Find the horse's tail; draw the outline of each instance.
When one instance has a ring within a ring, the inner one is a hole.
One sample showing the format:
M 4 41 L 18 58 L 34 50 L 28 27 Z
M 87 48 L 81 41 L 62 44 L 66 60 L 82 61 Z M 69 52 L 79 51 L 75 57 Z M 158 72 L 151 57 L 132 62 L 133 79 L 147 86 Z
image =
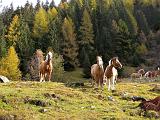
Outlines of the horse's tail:
M 141 102 L 146 101 L 146 99 L 142 97 L 138 96 L 133 96 L 132 99 L 134 101 L 143 101 Z

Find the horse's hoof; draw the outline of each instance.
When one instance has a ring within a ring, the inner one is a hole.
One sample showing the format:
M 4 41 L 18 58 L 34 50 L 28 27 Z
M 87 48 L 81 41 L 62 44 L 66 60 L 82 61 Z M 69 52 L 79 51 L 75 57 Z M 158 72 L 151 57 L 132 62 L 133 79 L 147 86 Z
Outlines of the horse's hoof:
M 112 93 L 116 92 L 116 90 L 112 90 Z
M 98 88 L 94 88 L 94 90 L 98 90 Z

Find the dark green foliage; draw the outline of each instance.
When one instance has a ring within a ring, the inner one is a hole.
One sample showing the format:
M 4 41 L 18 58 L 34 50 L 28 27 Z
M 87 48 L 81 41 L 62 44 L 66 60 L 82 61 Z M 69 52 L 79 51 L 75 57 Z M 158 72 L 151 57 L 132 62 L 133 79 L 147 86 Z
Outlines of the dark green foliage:
M 84 54 L 83 65 L 83 73 L 85 78 L 89 78 L 90 76 L 90 70 L 91 66 L 88 54 L 84 51 L 85 55 Z
M 25 22 L 23 17 L 21 16 L 20 20 L 20 24 L 19 31 L 21 33 L 16 44 L 16 48 L 18 52 L 18 55 L 20 59 L 20 70 L 23 71 L 24 74 L 28 73 L 27 72 L 27 65 L 30 58 L 30 57 L 34 51 L 34 43 L 31 37 L 31 35 L 28 24 Z
M 70 2 L 66 2 L 66 0 L 62 0 L 59 6 L 55 6 L 54 0 L 50 3 L 46 0 L 46 3 L 40 3 L 40 0 L 37 0 L 37 3 L 35 7 L 27 1 L 24 7 L 19 7 L 14 10 L 12 4 L 8 7 L 3 10 L 0 14 L 0 58 L 4 57 L 6 53 L 6 50 L 9 46 L 9 42 L 6 41 L 7 35 L 9 28 L 11 22 L 14 16 L 19 16 L 20 20 L 20 24 L 15 30 L 15 27 L 12 31 L 18 30 L 16 37 L 15 35 L 16 46 L 15 46 L 18 56 L 20 59 L 20 67 L 23 74 L 26 74 L 27 72 L 26 64 L 31 57 L 33 53 L 36 49 L 42 49 L 42 51 L 46 51 L 49 46 L 59 55 L 63 55 L 64 61 L 64 67 L 68 69 L 73 70 L 77 67 L 79 67 L 78 60 L 80 64 L 80 66 L 84 68 L 84 73 L 85 77 L 90 77 L 90 69 L 91 65 L 95 63 L 96 55 L 102 55 L 104 63 L 107 64 L 111 57 L 118 56 L 120 60 L 126 65 L 134 66 L 138 66 L 142 64 L 151 65 L 158 63 L 159 50 L 160 42 L 159 38 L 160 38 L 159 32 L 160 28 L 160 9 L 159 11 L 160 2 L 157 0 L 152 0 L 152 2 L 148 0 L 137 0 L 133 1 L 125 0 L 70 0 Z M 69 18 L 69 21 L 66 26 L 63 26 L 63 21 L 65 18 Z M 54 6 L 56 13 L 52 16 L 51 10 Z M 13 41 L 12 37 L 10 40 Z

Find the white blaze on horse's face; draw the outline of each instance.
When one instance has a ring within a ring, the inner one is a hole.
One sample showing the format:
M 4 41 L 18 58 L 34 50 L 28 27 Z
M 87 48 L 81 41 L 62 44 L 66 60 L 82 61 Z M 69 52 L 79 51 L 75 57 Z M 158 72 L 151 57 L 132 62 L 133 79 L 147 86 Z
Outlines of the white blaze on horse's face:
M 109 62 L 109 66 L 111 66 L 111 59 Z
M 51 59 L 52 57 L 53 56 L 51 52 L 48 53 L 50 56 Z
M 46 61 L 48 61 L 50 59 L 51 60 L 53 55 L 51 55 L 53 54 L 49 51 L 46 57 Z
M 119 61 L 117 57 L 116 61 L 117 65 L 118 63 L 120 67 L 118 68 L 122 68 L 122 65 Z
M 100 67 L 103 67 L 103 61 L 101 57 L 99 56 L 97 56 L 97 62 Z

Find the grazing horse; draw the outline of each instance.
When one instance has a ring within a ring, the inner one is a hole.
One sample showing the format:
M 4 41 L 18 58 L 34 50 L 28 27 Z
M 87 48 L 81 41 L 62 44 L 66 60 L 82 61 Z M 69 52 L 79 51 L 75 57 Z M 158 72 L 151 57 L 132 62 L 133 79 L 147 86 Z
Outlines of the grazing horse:
M 138 73 L 132 73 L 131 76 L 132 81 L 134 77 L 134 80 L 136 78 L 140 78 L 141 79 L 142 78 L 142 74 Z
M 104 73 L 103 80 L 103 81 L 105 85 L 108 79 L 108 90 L 112 89 L 113 91 L 115 88 L 115 84 L 114 86 L 115 82 L 115 79 L 117 79 L 118 73 L 116 68 L 122 68 L 122 64 L 119 62 L 118 57 L 113 57 L 109 62 L 109 64 L 106 68 Z M 112 87 L 111 87 L 110 83 L 111 85 L 111 79 L 112 81 Z
M 50 52 L 49 51 L 46 57 L 46 60 L 41 62 L 40 69 L 40 82 L 45 81 L 46 76 L 48 76 L 48 81 L 50 81 L 53 67 L 52 66 L 52 53 Z
M 160 96 L 157 97 L 151 100 L 148 100 L 148 101 L 145 99 L 141 97 L 134 96 L 133 98 L 132 96 L 132 100 L 135 101 L 140 101 L 141 99 L 141 103 L 136 107 L 140 107 L 142 111 L 143 110 L 145 111 L 149 110 L 153 110 L 157 112 L 160 112 Z
M 160 70 L 158 66 L 158 69 L 154 71 L 150 71 L 146 72 L 144 76 L 146 77 L 144 78 L 152 78 L 160 76 Z
M 141 74 L 143 77 L 145 73 L 144 69 L 139 69 L 137 73 Z
M 98 87 L 100 83 L 101 88 L 102 86 L 103 88 L 103 78 L 104 70 L 103 65 L 103 61 L 101 56 L 97 56 L 96 58 L 97 60 L 97 64 L 93 64 L 91 67 L 91 73 L 92 81 L 92 85 L 93 87 L 95 82 L 96 83 L 96 87 Z
M 154 73 L 153 75 L 152 71 L 147 71 L 144 76 L 146 78 L 150 78 L 154 77 Z

